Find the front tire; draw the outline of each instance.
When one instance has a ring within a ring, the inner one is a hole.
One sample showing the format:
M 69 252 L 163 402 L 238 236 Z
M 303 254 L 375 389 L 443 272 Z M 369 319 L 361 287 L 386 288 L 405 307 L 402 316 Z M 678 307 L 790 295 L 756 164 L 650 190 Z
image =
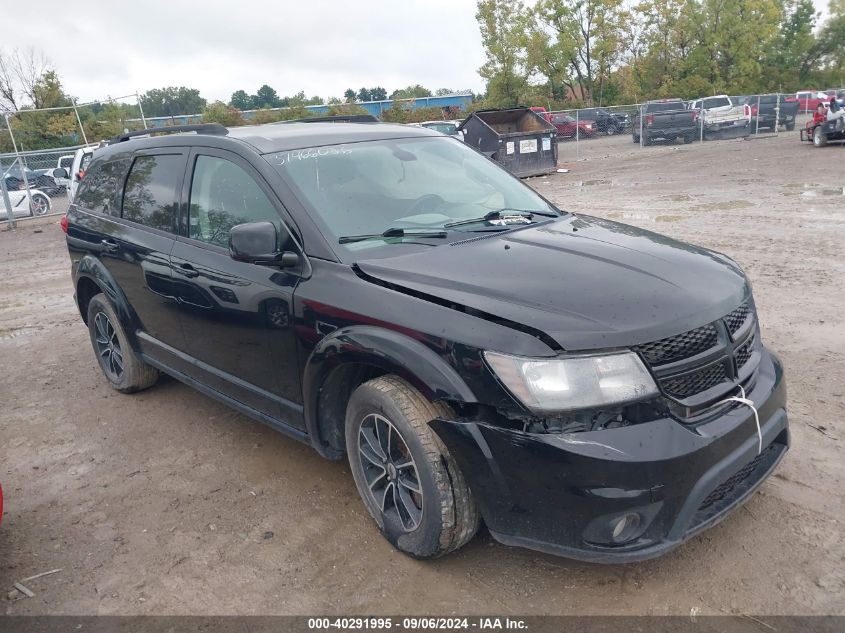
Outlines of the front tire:
M 816 147 L 824 147 L 827 143 L 827 139 L 826 135 L 822 131 L 822 126 L 818 125 L 814 130 L 813 135 L 813 145 Z
M 101 293 L 94 296 L 89 302 L 87 316 L 90 339 L 102 372 L 113 388 L 123 393 L 133 393 L 150 387 L 157 381 L 159 374 L 157 370 L 137 358 L 113 308 L 104 295 Z
M 452 419 L 453 413 L 443 404 L 430 402 L 408 383 L 397 376 L 389 375 L 376 378 L 359 386 L 352 394 L 346 411 L 346 446 L 353 477 L 364 504 L 386 539 L 399 550 L 415 558 L 425 559 L 437 557 L 460 548 L 472 538 L 479 526 L 479 515 L 472 495 L 459 468 L 447 449 L 427 424 L 437 417 Z

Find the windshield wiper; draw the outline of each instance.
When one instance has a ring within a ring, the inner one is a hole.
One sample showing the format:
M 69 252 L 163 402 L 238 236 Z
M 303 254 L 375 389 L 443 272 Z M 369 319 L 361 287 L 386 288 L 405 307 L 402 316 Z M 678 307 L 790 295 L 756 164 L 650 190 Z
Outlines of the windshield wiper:
M 510 223 L 506 221 L 512 217 L 515 221 L 511 224 L 528 224 L 535 214 L 548 217 L 560 217 L 560 215 L 551 211 L 522 210 L 520 209 L 502 208 L 497 210 L 490 211 L 482 217 L 452 222 L 444 224 L 444 228 L 449 228 L 457 226 L 473 224 L 497 220 L 503 221 L 497 226 L 508 226 Z M 529 221 L 517 220 L 517 218 L 524 219 Z
M 338 239 L 338 244 L 343 244 L 350 243 L 372 239 L 397 237 L 401 238 L 408 237 L 446 238 L 448 233 L 444 230 L 428 230 L 410 231 L 403 228 L 390 228 L 379 234 L 368 234 L 349 236 L 343 236 Z

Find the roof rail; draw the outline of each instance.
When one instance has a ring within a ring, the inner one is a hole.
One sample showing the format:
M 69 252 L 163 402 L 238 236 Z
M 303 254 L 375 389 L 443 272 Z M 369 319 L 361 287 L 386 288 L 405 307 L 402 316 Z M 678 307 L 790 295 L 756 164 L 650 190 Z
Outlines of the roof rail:
M 280 123 L 300 123 L 323 122 L 337 122 L 360 123 L 368 123 L 379 122 L 378 118 L 370 114 L 350 114 L 348 115 L 339 115 L 315 117 L 310 117 L 299 119 L 277 122 Z
M 208 123 L 204 124 L 197 124 L 170 126 L 158 128 L 153 128 L 124 133 L 116 136 L 109 141 L 109 144 L 123 142 L 135 137 L 148 136 L 155 134 L 171 134 L 187 132 L 194 132 L 198 134 L 203 134 L 224 136 L 228 134 L 228 129 L 219 123 Z

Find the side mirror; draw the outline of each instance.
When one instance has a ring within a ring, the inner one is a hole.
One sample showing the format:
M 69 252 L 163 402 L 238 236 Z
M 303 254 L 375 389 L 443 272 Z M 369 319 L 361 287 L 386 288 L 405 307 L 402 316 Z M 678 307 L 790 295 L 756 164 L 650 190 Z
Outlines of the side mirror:
M 66 169 L 64 168 L 56 168 L 53 172 L 53 174 L 54 178 L 58 178 L 67 179 L 68 177 L 68 173 Z
M 276 226 L 267 220 L 236 225 L 230 229 L 229 249 L 230 257 L 237 261 L 262 265 L 273 265 L 285 268 L 293 267 L 299 264 L 300 258 L 298 254 L 290 251 L 282 252 L 278 251 L 278 242 Z

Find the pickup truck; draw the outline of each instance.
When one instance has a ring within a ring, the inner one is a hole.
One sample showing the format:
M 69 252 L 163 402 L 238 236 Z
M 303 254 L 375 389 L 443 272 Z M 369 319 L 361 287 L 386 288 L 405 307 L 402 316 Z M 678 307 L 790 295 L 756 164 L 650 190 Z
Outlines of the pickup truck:
M 674 140 L 681 137 L 685 143 L 690 143 L 695 139 L 698 128 L 698 111 L 689 110 L 679 98 L 646 102 L 632 120 L 632 138 L 635 143 L 639 143 L 642 137 L 642 145 L 650 145 L 656 139 L 665 139 Z
M 751 107 L 747 104 L 734 103 L 728 95 L 718 95 L 698 99 L 691 102 L 689 106 L 691 110 L 700 111 L 699 122 L 704 128 L 704 138 L 709 138 L 727 131 L 740 131 L 747 135 L 751 129 Z
M 763 95 L 752 95 L 740 97 L 731 97 L 732 101 L 749 105 L 751 112 L 751 132 L 767 128 L 774 130 L 782 124 L 788 132 L 795 129 L 795 121 L 800 105 L 796 97 L 792 95 L 779 94 L 765 94 Z

